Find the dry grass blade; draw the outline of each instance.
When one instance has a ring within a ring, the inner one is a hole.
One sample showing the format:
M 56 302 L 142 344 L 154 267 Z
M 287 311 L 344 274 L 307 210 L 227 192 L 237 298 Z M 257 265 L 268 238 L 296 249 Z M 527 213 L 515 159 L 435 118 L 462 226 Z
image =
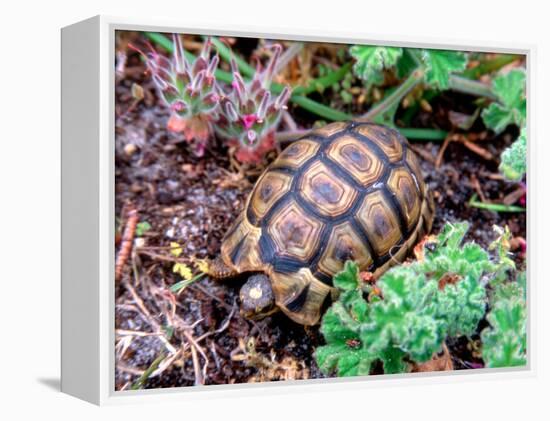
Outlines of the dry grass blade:
M 144 384 L 151 375 L 157 368 L 164 359 L 166 357 L 162 354 L 156 358 L 150 366 L 146 369 L 138 380 L 131 386 L 131 390 L 137 390 L 142 388 Z
M 145 319 L 155 331 L 155 332 L 159 334 L 159 338 L 164 344 L 166 348 L 170 354 L 175 354 L 176 350 L 172 344 L 168 340 L 165 335 L 161 326 L 152 316 L 140 297 L 138 295 L 135 290 L 128 282 L 124 282 L 124 285 L 132 297 L 135 303 L 140 310 Z

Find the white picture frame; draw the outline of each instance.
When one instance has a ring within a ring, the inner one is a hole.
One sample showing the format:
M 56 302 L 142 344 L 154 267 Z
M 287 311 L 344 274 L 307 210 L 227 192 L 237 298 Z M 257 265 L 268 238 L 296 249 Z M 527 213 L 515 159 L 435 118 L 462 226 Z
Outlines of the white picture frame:
M 173 22 L 97 16 L 62 29 L 62 367 L 61 388 L 63 392 L 99 405 L 129 403 L 145 400 L 161 401 L 229 396 L 256 395 L 264 393 L 283 394 L 307 391 L 333 390 L 360 386 L 365 388 L 406 384 L 438 384 L 459 381 L 476 381 L 480 377 L 488 379 L 528 377 L 536 375 L 536 357 L 533 345 L 534 301 L 529 298 L 536 293 L 536 285 L 530 275 L 533 262 L 530 254 L 528 268 L 528 363 L 527 367 L 434 373 L 375 376 L 367 378 L 341 378 L 270 383 L 188 387 L 184 388 L 116 392 L 114 386 L 114 202 L 114 31 L 129 30 L 263 37 L 267 38 L 366 44 L 392 46 L 406 46 L 523 54 L 527 56 L 528 119 L 531 120 L 532 64 L 536 51 L 533 45 L 504 45 L 446 40 L 391 38 L 369 34 L 332 32 L 328 30 L 322 34 L 310 31 L 251 27 L 195 27 L 191 24 Z M 536 206 L 529 195 L 527 232 L 529 233 L 536 216 Z M 533 145 L 536 141 L 529 132 L 528 174 L 533 171 Z

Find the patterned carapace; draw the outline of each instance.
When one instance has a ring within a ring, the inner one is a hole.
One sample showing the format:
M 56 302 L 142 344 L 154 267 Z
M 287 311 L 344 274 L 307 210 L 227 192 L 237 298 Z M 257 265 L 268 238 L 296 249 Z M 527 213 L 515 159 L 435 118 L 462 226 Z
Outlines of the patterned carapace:
M 304 324 L 315 324 L 319 319 L 322 307 L 335 292 L 332 283 L 332 276 L 342 269 L 346 260 L 355 260 L 362 270 L 372 271 L 377 276 L 393 264 L 404 260 L 416 241 L 431 229 L 433 214 L 433 203 L 424 183 L 415 154 L 410 148 L 406 139 L 397 130 L 371 123 L 350 122 L 330 124 L 311 133 L 287 147 L 260 177 L 249 197 L 244 210 L 226 236 L 222 245 L 221 255 L 224 262 L 237 272 L 264 272 L 270 277 L 277 304 L 291 319 Z

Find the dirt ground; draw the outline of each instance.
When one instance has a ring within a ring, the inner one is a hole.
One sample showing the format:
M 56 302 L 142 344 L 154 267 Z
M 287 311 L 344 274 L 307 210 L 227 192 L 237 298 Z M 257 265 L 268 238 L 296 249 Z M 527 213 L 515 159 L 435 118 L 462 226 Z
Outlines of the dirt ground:
M 255 322 L 241 318 L 238 309 L 238 292 L 243 280 L 237 279 L 224 283 L 205 278 L 192 284 L 175 297 L 166 290 L 181 279 L 173 272 L 167 248 L 172 240 L 183 247 L 182 257 L 213 258 L 218 253 L 223 235 L 240 211 L 259 173 L 255 170 L 241 176 L 231 167 L 227 149 L 214 141 L 201 159 L 194 157 L 185 142 L 165 129 L 169 111 L 158 105 L 152 84 L 143 73 L 143 66 L 135 62 L 129 64 L 123 77 L 118 79 L 116 89 L 116 211 L 120 228 L 124 225 L 128 203 L 137 209 L 140 221 L 147 221 L 152 228 L 144 233 L 140 250 L 132 254 L 116 287 L 116 390 L 129 389 L 161 354 L 169 357 L 158 368 L 158 374 L 149 377 L 141 387 L 148 388 L 186 386 L 196 384 L 221 384 L 271 380 L 323 378 L 312 356 L 315 348 L 323 342 L 317 328 L 307 328 L 293 323 L 280 314 Z M 443 143 L 413 142 L 429 185 L 436 197 L 435 233 L 446 221 L 465 220 L 472 224 L 467 238 L 486 246 L 494 239 L 492 225 L 509 226 L 514 237 L 525 238 L 526 217 L 524 213 L 498 213 L 470 207 L 466 204 L 474 194 L 491 201 L 509 201 L 514 199 L 519 185 L 501 180 L 497 159 L 504 147 L 510 144 L 515 134 L 510 130 L 495 139 L 490 135 L 476 143 L 489 152 L 483 157 L 460 142 L 450 142 L 442 156 L 438 158 Z M 412 126 L 450 129 L 446 116 L 449 110 L 471 112 L 469 97 L 448 92 L 441 95 L 432 102 L 432 112 L 420 112 L 412 121 Z M 447 343 L 456 369 L 481 367 L 475 336 L 473 341 L 462 339 Z M 135 81 L 144 87 L 145 99 L 135 105 L 130 88 Z M 481 124 L 470 129 L 470 133 L 480 133 L 484 129 Z M 521 267 L 525 263 L 518 252 L 515 259 Z

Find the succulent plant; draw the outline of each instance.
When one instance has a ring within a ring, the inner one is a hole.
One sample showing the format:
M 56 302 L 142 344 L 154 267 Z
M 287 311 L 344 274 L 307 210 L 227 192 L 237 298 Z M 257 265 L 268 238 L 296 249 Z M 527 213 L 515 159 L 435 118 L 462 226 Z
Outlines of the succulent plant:
M 259 63 L 252 80 L 246 83 L 233 59 L 231 63 L 233 78 L 229 91 L 225 92 L 220 89 L 220 115 L 215 127 L 217 134 L 229 140 L 230 144 L 237 147 L 236 158 L 242 162 L 257 162 L 261 160 L 265 153 L 274 148 L 274 133 L 291 94 L 290 88 L 286 85 L 277 97 L 271 94 L 270 89 L 282 48 L 279 44 L 272 46 L 273 53 L 266 67 L 262 70 Z
M 204 152 L 206 144 L 213 131 L 212 124 L 217 118 L 218 114 L 220 97 L 218 93 L 219 89 L 214 75 L 219 62 L 219 57 L 215 55 L 211 57 L 211 42 L 209 38 L 204 44 L 201 53 L 192 63 L 186 59 L 180 35 L 173 34 L 174 53 L 170 59 L 161 55 L 150 46 L 150 52 L 146 54 L 137 48 L 130 46 L 141 53 L 146 59 L 147 67 L 163 101 L 170 109 L 172 114 L 168 123 L 168 127 L 171 131 L 183 133 L 185 140 L 189 142 L 194 142 L 197 155 L 201 156 Z

